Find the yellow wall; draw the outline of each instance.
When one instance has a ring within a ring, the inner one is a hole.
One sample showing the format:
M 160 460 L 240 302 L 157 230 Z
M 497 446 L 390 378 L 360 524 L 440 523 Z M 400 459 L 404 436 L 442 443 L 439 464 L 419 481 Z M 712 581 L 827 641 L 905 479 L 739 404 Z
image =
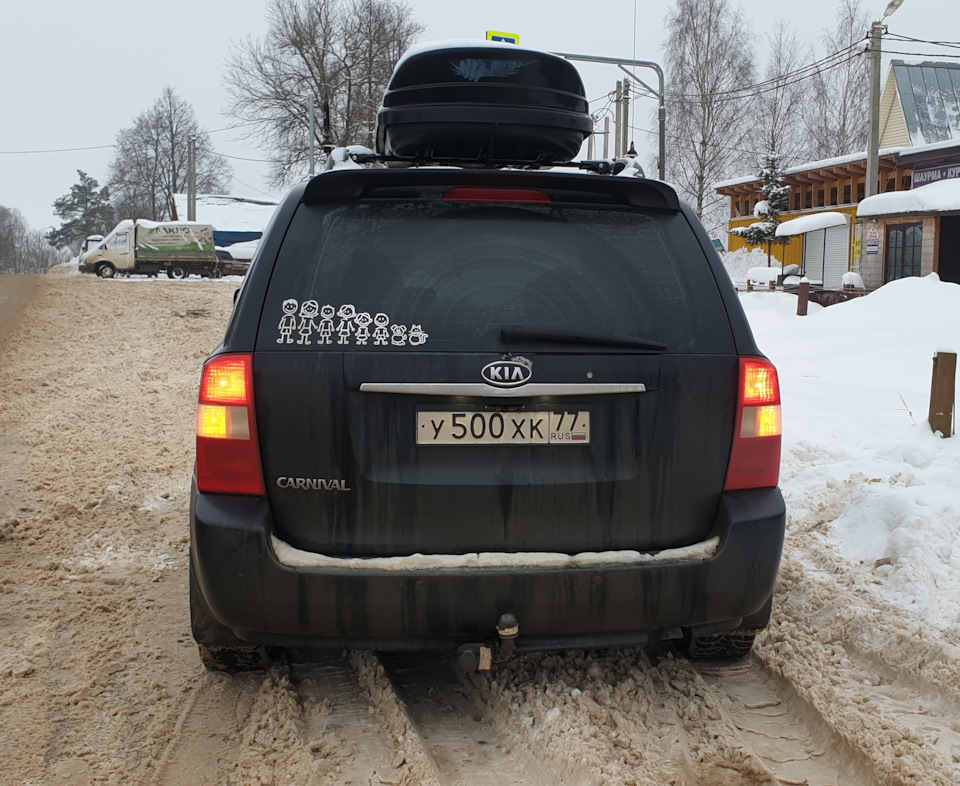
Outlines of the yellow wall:
M 790 244 L 783 246 L 774 245 L 771 249 L 772 255 L 778 259 L 782 266 L 794 264 L 802 267 L 803 249 L 802 235 L 792 236 Z M 818 211 L 793 211 L 781 213 L 781 223 L 806 215 L 827 211 L 849 214 L 856 220 L 856 206 L 833 206 L 824 210 Z M 738 236 L 733 234 L 728 234 L 728 251 L 733 251 L 743 248 L 759 248 L 766 252 L 766 246 L 751 246 Z M 730 220 L 729 225 L 730 229 L 749 226 L 757 221 L 757 217 L 746 217 Z M 852 229 L 851 231 L 851 245 L 852 243 Z

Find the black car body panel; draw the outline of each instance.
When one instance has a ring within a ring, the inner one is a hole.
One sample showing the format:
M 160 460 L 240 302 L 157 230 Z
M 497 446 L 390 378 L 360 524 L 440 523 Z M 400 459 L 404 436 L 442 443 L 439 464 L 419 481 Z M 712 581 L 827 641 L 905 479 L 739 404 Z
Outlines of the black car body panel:
M 659 636 L 669 637 L 680 623 L 698 633 L 735 628 L 745 618 L 761 609 L 771 596 L 783 543 L 785 508 L 777 488 L 724 493 L 709 532 L 720 544 L 707 558 L 679 555 L 645 564 L 582 567 L 421 569 L 369 568 L 344 559 L 342 566 L 304 567 L 281 563 L 271 543 L 275 527 L 267 501 L 226 495 L 194 495 L 191 502 L 191 536 L 194 566 L 203 593 L 215 617 L 239 638 L 252 643 L 323 648 L 413 649 L 425 647 L 447 649 L 491 636 L 502 613 L 514 613 L 521 626 L 518 649 L 547 649 L 643 643 Z

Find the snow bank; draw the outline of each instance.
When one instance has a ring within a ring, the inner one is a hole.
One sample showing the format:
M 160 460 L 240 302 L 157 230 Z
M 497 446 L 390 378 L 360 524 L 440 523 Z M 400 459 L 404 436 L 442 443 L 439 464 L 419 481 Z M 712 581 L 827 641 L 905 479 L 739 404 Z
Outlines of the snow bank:
M 768 259 L 766 251 L 758 248 L 750 249 L 743 248 L 727 253 L 723 258 L 724 265 L 732 281 L 736 284 L 745 284 L 748 279 L 748 275 L 752 269 L 761 268 L 767 268 Z M 780 272 L 780 263 L 773 254 L 770 259 L 771 269 L 776 270 L 778 276 Z
M 866 296 L 825 309 L 811 309 L 807 317 L 796 317 L 796 297 L 779 293 L 745 293 L 740 295 L 759 345 L 778 367 L 782 391 L 784 435 L 781 481 L 791 521 L 810 521 L 826 547 L 838 550 L 867 584 L 879 584 L 878 592 L 924 619 L 945 626 L 960 625 L 960 495 L 957 491 L 960 474 L 960 435 L 945 440 L 932 433 L 927 422 L 933 355 L 941 346 L 956 345 L 960 336 L 960 285 L 944 283 L 934 275 L 895 281 Z

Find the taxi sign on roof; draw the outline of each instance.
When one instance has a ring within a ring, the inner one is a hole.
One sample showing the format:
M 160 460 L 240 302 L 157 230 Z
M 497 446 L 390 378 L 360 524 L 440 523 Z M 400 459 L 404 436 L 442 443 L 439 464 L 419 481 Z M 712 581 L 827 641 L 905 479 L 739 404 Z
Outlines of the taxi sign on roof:
M 519 35 L 495 31 L 486 31 L 486 40 L 491 41 L 507 43 L 518 45 L 520 44 Z

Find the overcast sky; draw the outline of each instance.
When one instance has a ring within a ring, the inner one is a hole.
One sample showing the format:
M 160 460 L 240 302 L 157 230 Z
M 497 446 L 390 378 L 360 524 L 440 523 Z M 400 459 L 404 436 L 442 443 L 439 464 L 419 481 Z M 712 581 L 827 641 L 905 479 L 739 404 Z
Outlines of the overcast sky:
M 0 34 L 0 205 L 20 209 L 33 229 L 43 229 L 61 224 L 51 208 L 54 200 L 68 192 L 81 168 L 103 184 L 107 179 L 117 133 L 153 104 L 168 84 L 193 107 L 217 152 L 233 157 L 259 159 L 268 157 L 236 131 L 217 131 L 233 124 L 224 114 L 226 99 L 223 81 L 231 45 L 247 37 L 263 37 L 268 0 L 169 0 L 154 4 L 125 0 L 56 0 L 28 3 L 6 0 Z M 470 4 L 448 0 L 410 0 L 415 14 L 427 27 L 422 40 L 483 37 L 488 29 L 520 34 L 523 47 L 662 62 L 663 20 L 672 3 L 646 0 L 484 0 Z M 813 0 L 783 4 L 762 0 L 743 0 L 742 6 L 753 27 L 759 68 L 766 57 L 765 31 L 781 16 L 796 27 L 800 41 L 816 45 L 819 56 L 826 55 L 818 39 L 825 28 L 832 27 L 836 0 Z M 960 41 L 960 4 L 954 0 L 908 0 L 887 22 L 891 32 L 923 39 Z M 231 158 L 235 171 L 233 194 L 252 197 L 281 196 L 264 182 L 265 165 Z M 655 101 L 648 99 L 635 103 L 636 144 L 644 162 L 655 148 L 657 138 L 639 129 L 655 130 Z M 615 67 L 579 65 L 591 100 L 612 90 L 619 73 Z M 872 18 L 880 18 L 887 0 L 872 0 L 864 4 Z M 102 149 L 61 152 L 31 152 L 93 147 Z M 885 48 L 909 49 L 889 42 Z M 637 75 L 654 79 L 652 71 Z M 960 49 L 940 50 L 960 55 Z

